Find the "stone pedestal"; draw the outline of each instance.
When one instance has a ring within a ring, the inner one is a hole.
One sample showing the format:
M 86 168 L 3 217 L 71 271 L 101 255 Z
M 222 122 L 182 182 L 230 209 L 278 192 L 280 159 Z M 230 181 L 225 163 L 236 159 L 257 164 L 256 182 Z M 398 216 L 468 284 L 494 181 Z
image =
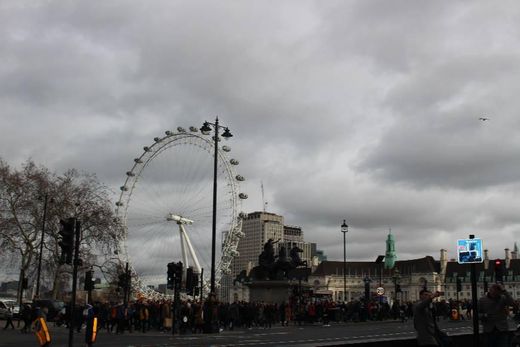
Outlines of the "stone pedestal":
M 246 285 L 249 287 L 249 298 L 250 302 L 258 302 L 275 303 L 279 303 L 284 301 L 288 301 L 290 296 L 292 292 L 292 286 L 295 284 L 287 280 L 255 280 L 250 283 Z

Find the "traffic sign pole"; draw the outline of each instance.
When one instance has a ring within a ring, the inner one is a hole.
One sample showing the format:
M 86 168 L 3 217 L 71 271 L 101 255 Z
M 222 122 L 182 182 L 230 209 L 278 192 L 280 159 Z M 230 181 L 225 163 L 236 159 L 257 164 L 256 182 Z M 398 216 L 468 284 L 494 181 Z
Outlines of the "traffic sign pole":
M 478 313 L 477 290 L 476 266 L 475 263 L 471 263 L 471 276 L 472 298 L 472 307 L 473 329 L 473 337 L 474 341 L 473 346 L 479 346 L 479 324 Z M 469 239 L 474 239 L 474 235 L 469 235 Z

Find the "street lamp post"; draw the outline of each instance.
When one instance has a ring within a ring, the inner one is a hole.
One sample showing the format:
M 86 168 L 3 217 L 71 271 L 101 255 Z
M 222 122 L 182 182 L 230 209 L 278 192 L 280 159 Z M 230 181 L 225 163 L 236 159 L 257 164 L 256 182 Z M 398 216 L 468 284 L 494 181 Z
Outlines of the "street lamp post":
M 394 292 L 395 298 L 394 296 L 394 301 L 397 301 L 398 290 L 398 286 L 400 283 L 400 278 L 401 278 L 399 270 L 396 268 L 395 267 L 394 273 L 392 277 L 394 284 Z
M 205 121 L 200 129 L 202 133 L 208 133 L 212 130 L 211 126 L 213 126 L 214 134 L 214 170 L 213 193 L 213 203 L 212 226 L 212 238 L 211 261 L 210 288 L 210 296 L 211 294 L 215 295 L 215 258 L 216 236 L 216 220 L 217 198 L 217 175 L 218 153 L 219 131 L 220 128 L 225 129 L 221 137 L 228 138 L 232 137 L 232 135 L 227 127 L 220 126 L 219 123 L 218 116 L 213 124 L 212 123 Z
M 379 287 L 382 288 L 382 279 L 383 267 L 384 263 L 383 263 L 385 256 L 383 255 L 379 255 L 376 260 L 375 263 L 380 265 L 379 274 Z M 381 305 L 382 301 L 382 295 L 379 295 L 379 302 Z
M 343 233 L 344 253 L 343 272 L 343 300 L 345 303 L 346 299 L 346 235 L 348 231 L 348 224 L 347 226 L 346 221 L 344 218 L 342 226 L 341 227 L 341 232 Z
M 364 291 L 365 290 L 364 296 L 365 306 L 364 314 L 366 315 L 366 319 L 369 319 L 369 312 L 370 292 L 370 288 L 371 278 L 366 274 L 363 280 L 365 285 Z

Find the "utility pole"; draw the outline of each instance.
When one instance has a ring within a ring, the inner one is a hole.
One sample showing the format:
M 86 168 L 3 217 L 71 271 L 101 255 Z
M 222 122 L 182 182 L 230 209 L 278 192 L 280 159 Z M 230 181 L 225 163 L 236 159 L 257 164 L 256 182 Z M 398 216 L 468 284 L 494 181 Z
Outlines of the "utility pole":
M 40 244 L 40 248 L 38 264 L 37 278 L 36 289 L 35 297 L 39 298 L 40 292 L 40 281 L 41 273 L 42 259 L 43 247 L 45 231 L 45 227 L 47 210 L 48 199 L 48 195 L 47 192 L 44 196 L 44 209 L 43 213 L 42 230 Z

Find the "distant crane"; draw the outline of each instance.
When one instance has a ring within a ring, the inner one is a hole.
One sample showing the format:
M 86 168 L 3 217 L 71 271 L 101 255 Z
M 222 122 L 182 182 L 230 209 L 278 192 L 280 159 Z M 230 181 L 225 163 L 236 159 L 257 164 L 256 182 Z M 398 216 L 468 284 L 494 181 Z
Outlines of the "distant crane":
M 261 188 L 262 198 L 263 210 L 264 214 L 266 211 L 266 207 L 268 203 L 265 200 L 264 194 L 264 190 L 263 181 L 261 181 Z

